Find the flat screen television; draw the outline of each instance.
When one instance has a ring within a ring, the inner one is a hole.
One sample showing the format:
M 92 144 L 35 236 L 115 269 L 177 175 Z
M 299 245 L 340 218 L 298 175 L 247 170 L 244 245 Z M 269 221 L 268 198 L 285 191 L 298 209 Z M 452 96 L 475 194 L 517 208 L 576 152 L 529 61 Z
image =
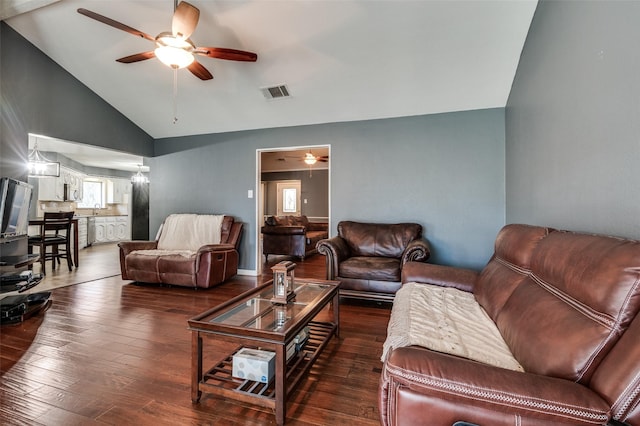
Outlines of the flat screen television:
M 0 239 L 8 240 L 28 234 L 28 217 L 33 188 L 30 184 L 10 178 L 4 177 L 0 179 Z

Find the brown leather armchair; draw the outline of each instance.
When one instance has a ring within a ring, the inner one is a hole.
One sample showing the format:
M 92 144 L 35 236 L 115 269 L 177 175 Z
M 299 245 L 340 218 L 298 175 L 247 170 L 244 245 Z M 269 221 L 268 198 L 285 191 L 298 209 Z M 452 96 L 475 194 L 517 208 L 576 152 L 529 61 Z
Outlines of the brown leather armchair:
M 237 274 L 239 257 L 238 250 L 243 222 L 236 222 L 232 216 L 223 216 L 220 226 L 220 243 L 199 245 L 196 247 L 187 247 L 181 246 L 174 249 L 159 244 L 166 233 L 167 221 L 173 216 L 182 216 L 182 218 L 193 219 L 193 225 L 190 220 L 182 221 L 181 226 L 186 229 L 177 228 L 171 231 L 178 236 L 183 236 L 182 240 L 189 240 L 189 235 L 206 240 L 211 228 L 201 224 L 202 219 L 209 215 L 185 214 L 187 215 L 171 215 L 165 221 L 159 232 L 159 238 L 155 241 L 128 241 L 119 243 L 121 272 L 122 279 L 150 283 L 161 283 L 191 287 L 209 288 L 225 281 Z
M 422 236 L 422 226 L 415 223 L 383 224 L 342 221 L 337 225 L 338 235 L 330 239 L 320 241 L 317 245 L 318 252 L 326 256 L 326 279 L 341 281 L 340 296 L 380 300 L 393 300 L 395 293 L 401 286 L 400 280 L 403 266 L 409 261 L 426 262 L 430 256 L 429 244 Z
M 439 316 L 433 334 L 447 348 L 455 348 L 454 334 L 466 330 L 468 336 L 478 335 L 479 323 L 492 322 L 513 357 L 522 367 L 518 371 L 443 350 L 435 350 L 411 341 L 392 347 L 386 355 L 379 390 L 379 405 L 382 425 L 408 425 L 449 426 L 462 421 L 481 426 L 640 425 L 640 241 L 560 231 L 548 228 L 514 224 L 503 227 L 496 239 L 494 255 L 481 272 L 446 266 L 410 262 L 403 269 L 403 287 L 397 294 L 396 303 L 411 301 L 408 307 L 392 310 L 388 342 L 396 326 L 424 334 L 424 328 L 407 325 L 406 321 L 423 324 L 423 319 Z M 462 328 L 455 307 L 436 303 L 419 303 L 418 298 L 404 291 L 420 287 L 431 292 L 454 294 L 460 298 L 474 300 L 484 311 L 483 319 Z M 497 345 L 485 345 L 488 361 L 493 360 Z
M 266 263 L 270 254 L 292 256 L 299 257 L 302 261 L 306 257 L 316 252 L 316 246 L 317 242 L 328 237 L 328 223 L 323 223 L 309 222 L 308 218 L 303 215 L 301 216 L 271 216 L 265 221 L 265 225 L 260 229 L 263 237 L 262 245 Z

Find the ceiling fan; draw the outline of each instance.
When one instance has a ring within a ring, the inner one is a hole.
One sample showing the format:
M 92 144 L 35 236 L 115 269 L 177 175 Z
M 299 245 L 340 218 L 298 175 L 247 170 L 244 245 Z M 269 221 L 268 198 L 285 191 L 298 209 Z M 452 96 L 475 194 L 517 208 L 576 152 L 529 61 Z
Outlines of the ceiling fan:
M 310 165 L 316 164 L 314 163 L 318 162 L 328 162 L 328 156 L 316 156 L 309 151 L 309 152 L 305 153 L 305 154 L 302 160 L 307 164 Z
M 255 62 L 258 58 L 255 53 L 227 48 L 209 47 L 197 47 L 189 37 L 195 31 L 199 18 L 200 10 L 186 1 L 179 2 L 175 0 L 174 5 L 174 12 L 172 20 L 172 32 L 162 32 L 155 37 L 99 14 L 83 8 L 77 9 L 78 13 L 136 36 L 144 38 L 155 43 L 157 47 L 153 50 L 135 54 L 117 59 L 120 63 L 132 63 L 150 59 L 155 57 L 168 66 L 174 69 L 186 68 L 194 75 L 202 80 L 209 80 L 214 77 L 206 68 L 195 59 L 195 55 L 235 61 Z

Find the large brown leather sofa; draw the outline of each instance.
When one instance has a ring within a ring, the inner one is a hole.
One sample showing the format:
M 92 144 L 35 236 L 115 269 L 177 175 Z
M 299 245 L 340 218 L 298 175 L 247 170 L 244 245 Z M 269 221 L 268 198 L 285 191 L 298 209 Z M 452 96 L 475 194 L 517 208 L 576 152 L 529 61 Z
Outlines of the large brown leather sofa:
M 270 254 L 279 255 L 284 255 L 297 257 L 302 260 L 309 255 L 316 253 L 316 246 L 317 242 L 328 237 L 328 223 L 310 222 L 305 215 L 297 216 L 287 215 L 289 216 L 269 216 L 261 230 L 263 238 L 262 247 L 266 262 Z
M 396 291 L 400 288 L 401 271 L 408 261 L 426 262 L 430 255 L 429 243 L 422 237 L 422 226 L 415 223 L 384 224 L 341 221 L 337 225 L 338 235 L 330 239 L 320 241 L 317 245 L 318 252 L 326 257 L 326 279 L 341 281 L 340 296 L 378 300 L 392 300 Z
M 429 264 L 409 263 L 403 270 L 403 289 L 398 292 L 390 320 L 390 330 L 403 321 L 410 320 L 409 313 L 396 310 L 396 303 L 403 297 L 404 287 L 452 294 L 473 299 L 481 306 L 523 371 L 503 368 L 443 350 L 438 351 L 411 344 L 390 348 L 386 356 L 379 389 L 379 406 L 382 425 L 451 425 L 457 422 L 491 426 L 522 425 L 640 425 L 640 250 L 640 242 L 610 237 L 582 234 L 524 225 L 507 225 L 497 235 L 494 254 L 482 272 Z M 441 320 L 439 326 L 454 330 L 458 324 L 447 324 L 447 316 L 439 311 Z M 426 302 L 425 312 L 436 309 Z M 448 332 L 441 335 L 443 341 L 449 339 Z
M 213 234 L 209 228 L 200 223 L 209 215 L 184 214 L 169 216 L 163 224 L 155 241 L 125 241 L 119 243 L 121 272 L 122 279 L 148 283 L 160 283 L 199 288 L 209 288 L 225 281 L 237 274 L 239 257 L 238 250 L 243 222 L 236 222 L 232 216 L 224 216 L 221 220 L 219 231 L 219 242 L 212 244 L 206 244 L 190 247 L 183 245 L 193 236 L 196 241 L 207 241 L 207 234 Z M 167 236 L 167 221 L 180 217 L 180 227 L 172 230 L 178 236 L 177 241 L 163 243 L 163 236 Z

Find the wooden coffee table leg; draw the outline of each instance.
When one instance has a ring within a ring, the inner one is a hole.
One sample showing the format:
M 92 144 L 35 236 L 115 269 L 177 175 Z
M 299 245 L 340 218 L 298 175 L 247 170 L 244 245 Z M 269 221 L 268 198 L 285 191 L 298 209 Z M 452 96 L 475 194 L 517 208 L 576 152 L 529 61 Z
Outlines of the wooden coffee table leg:
M 193 403 L 198 403 L 202 393 L 199 388 L 200 383 L 203 375 L 202 370 L 202 338 L 198 331 L 192 331 L 192 381 L 191 398 Z
M 276 360 L 275 383 L 275 407 L 276 425 L 284 425 L 286 414 L 286 401 L 287 397 L 285 384 L 286 380 L 286 360 L 285 345 L 276 345 Z

